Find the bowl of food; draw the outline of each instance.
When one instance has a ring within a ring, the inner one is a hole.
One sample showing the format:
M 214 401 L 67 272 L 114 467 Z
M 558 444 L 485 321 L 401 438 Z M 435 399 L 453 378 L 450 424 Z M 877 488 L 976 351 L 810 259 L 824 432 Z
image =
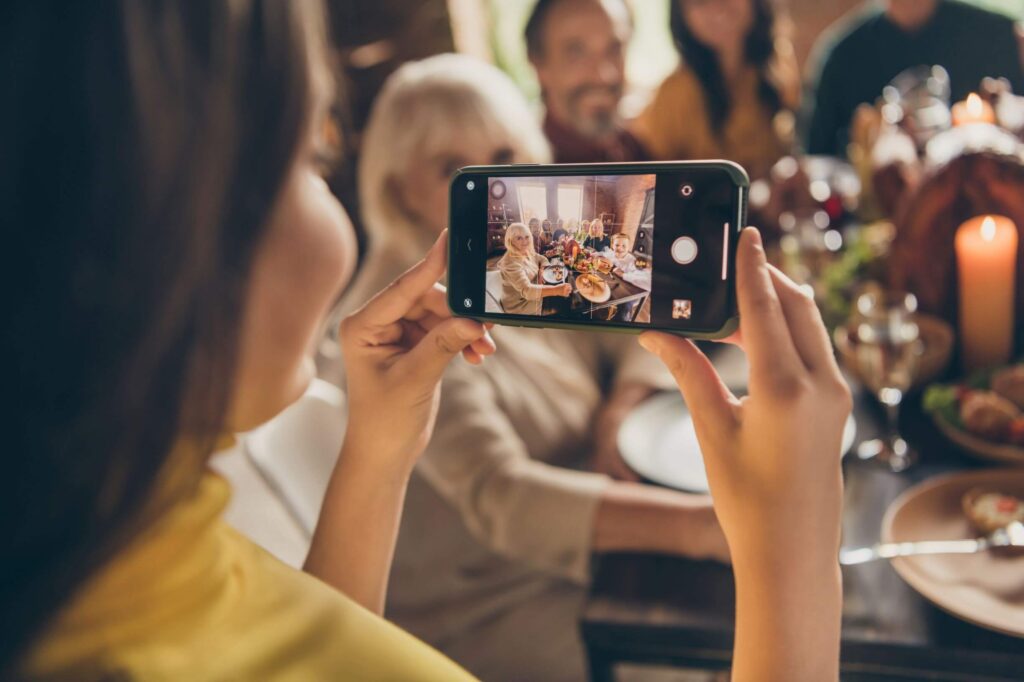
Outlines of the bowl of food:
M 594 259 L 594 264 L 597 271 L 604 274 L 610 274 L 613 268 L 613 263 L 608 259 L 602 256 L 596 256 Z
M 983 458 L 1020 464 L 1024 464 L 1024 362 L 977 375 L 966 382 L 958 384 L 940 384 L 929 387 L 925 393 L 924 404 L 940 431 L 950 440 L 968 452 Z

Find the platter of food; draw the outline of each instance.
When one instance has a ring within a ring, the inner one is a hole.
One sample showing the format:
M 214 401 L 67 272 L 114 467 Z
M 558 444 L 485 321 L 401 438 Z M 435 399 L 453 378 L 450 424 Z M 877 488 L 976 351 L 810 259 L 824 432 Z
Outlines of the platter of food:
M 928 540 L 961 540 L 982 536 L 1015 520 L 1024 521 L 1024 469 L 1006 468 L 968 471 L 932 478 L 909 489 L 893 502 L 883 519 L 882 542 L 910 542 Z M 971 554 L 921 555 L 894 559 L 891 566 L 916 591 L 940 608 L 971 623 L 1013 636 L 1024 637 L 1024 592 L 1021 577 L 1024 573 L 1024 552 L 1016 548 L 1004 548 Z
M 981 458 L 1024 465 L 1024 364 L 1017 364 L 978 375 L 963 383 L 933 385 L 927 390 L 924 400 L 925 409 L 931 414 L 936 425 L 943 435 L 964 450 Z
M 582 297 L 591 302 L 598 304 L 607 302 L 611 296 L 611 289 L 607 282 L 597 275 L 591 274 L 581 274 L 576 279 L 576 287 Z
M 593 261 L 589 258 L 585 252 L 581 252 L 571 261 L 572 267 L 579 272 L 584 273 L 590 272 L 593 268 Z

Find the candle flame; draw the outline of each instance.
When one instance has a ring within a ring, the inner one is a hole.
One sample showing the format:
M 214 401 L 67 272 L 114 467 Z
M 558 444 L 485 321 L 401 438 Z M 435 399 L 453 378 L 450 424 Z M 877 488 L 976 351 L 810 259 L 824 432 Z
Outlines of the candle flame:
M 990 242 L 994 240 L 996 233 L 996 224 L 993 218 L 989 216 L 984 219 L 980 228 L 981 235 L 984 240 Z
M 969 115 L 973 117 L 980 117 L 983 113 L 983 100 L 975 92 L 968 95 L 966 102 L 966 109 Z

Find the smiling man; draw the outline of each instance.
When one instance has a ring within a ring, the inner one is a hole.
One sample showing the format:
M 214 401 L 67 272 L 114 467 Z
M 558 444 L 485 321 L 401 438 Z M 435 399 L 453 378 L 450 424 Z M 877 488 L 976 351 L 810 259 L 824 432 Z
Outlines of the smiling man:
M 646 160 L 647 154 L 636 138 L 622 127 L 618 109 L 625 86 L 625 49 L 632 32 L 632 21 L 628 8 L 622 0 L 539 0 L 530 16 L 525 32 L 529 58 L 536 71 L 546 109 L 544 129 L 552 145 L 556 163 Z

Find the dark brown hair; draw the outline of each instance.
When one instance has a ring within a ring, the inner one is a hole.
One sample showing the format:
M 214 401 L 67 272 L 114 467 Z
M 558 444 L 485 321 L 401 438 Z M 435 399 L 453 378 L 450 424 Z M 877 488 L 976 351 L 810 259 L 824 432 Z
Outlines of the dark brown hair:
M 685 68 L 691 69 L 700 83 L 704 96 L 710 127 L 716 135 L 720 133 L 731 112 L 732 104 L 718 58 L 714 50 L 698 40 L 686 23 L 682 9 L 682 0 L 670 0 L 670 26 L 675 45 Z M 770 76 L 772 61 L 775 56 L 775 13 L 770 0 L 751 0 L 754 12 L 753 23 L 745 41 L 745 61 L 756 68 L 758 75 L 758 97 L 773 116 L 782 109 L 782 100 L 777 86 Z
M 532 62 L 543 58 L 545 46 L 544 41 L 544 34 L 548 16 L 557 4 L 564 0 L 537 0 L 532 9 L 524 29 L 524 35 L 528 57 Z M 632 8 L 625 0 L 621 0 L 626 9 L 631 23 L 633 19 Z
M 0 595 L 0 678 L 13 677 L 19 659 L 75 588 L 157 513 L 168 469 L 193 471 L 192 486 L 225 418 L 251 261 L 308 122 L 319 8 L 315 0 L 209 0 L 202 2 L 135 0 L 71 3 L 40 0 L 6 4 L 0 11 L 0 78 L 6 93 L 0 112 L 0 214 L 4 223 L 2 273 L 4 328 L 0 350 L 5 369 L 4 489 L 0 501 L 5 546 Z M 185 438 L 196 444 L 194 462 L 167 461 L 176 444 Z

